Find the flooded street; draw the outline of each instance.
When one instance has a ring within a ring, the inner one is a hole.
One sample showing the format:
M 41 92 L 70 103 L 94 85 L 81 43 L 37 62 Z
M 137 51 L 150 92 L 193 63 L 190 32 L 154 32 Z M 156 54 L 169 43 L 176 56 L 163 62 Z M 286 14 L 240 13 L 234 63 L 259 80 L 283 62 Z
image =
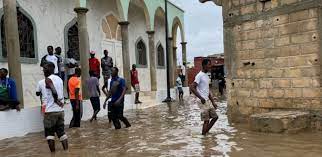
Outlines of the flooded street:
M 118 157 L 129 156 L 133 157 L 154 156 L 194 156 L 255 157 L 259 156 L 264 157 L 317 157 L 322 155 L 322 132 L 309 132 L 293 135 L 268 134 L 252 132 L 248 131 L 246 126 L 229 124 L 226 115 L 226 103 L 222 102 L 218 110 L 219 120 L 209 134 L 205 137 L 201 135 L 201 128 L 200 113 L 197 106 L 186 103 L 182 104 L 174 103 L 170 105 L 164 105 L 142 110 L 135 110 L 127 111 L 126 114 L 132 124 L 132 128 L 115 131 L 108 123 L 107 118 L 100 118 L 98 122 L 83 122 L 81 129 L 66 129 L 69 137 L 70 149 L 68 152 L 63 152 L 60 143 L 56 142 L 56 155 L 51 155 L 42 133 L 31 134 L 21 138 L 13 138 L 0 141 L 0 157 L 34 157 L 55 156 L 60 157 L 64 156 L 69 157 Z

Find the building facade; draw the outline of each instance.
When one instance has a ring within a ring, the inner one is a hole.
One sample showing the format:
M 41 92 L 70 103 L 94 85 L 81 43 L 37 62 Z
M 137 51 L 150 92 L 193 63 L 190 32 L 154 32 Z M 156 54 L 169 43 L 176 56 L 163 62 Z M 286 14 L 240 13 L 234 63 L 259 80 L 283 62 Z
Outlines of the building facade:
M 187 73 L 188 79 L 188 83 L 189 85 L 193 83 L 196 75 L 202 70 L 202 61 L 205 59 L 207 59 L 211 60 L 212 69 L 211 69 L 210 73 L 211 79 L 215 79 L 215 75 L 219 73 L 221 73 L 223 77 L 224 75 L 224 66 L 225 62 L 224 60 L 224 56 L 220 55 L 210 55 L 212 56 L 204 57 L 194 57 L 194 65 L 193 67 L 188 69 L 188 75 Z
M 216 4 L 222 7 L 223 11 L 224 27 L 225 62 L 228 74 L 227 78 L 229 110 L 231 116 L 234 121 L 238 121 L 246 119 L 252 114 L 272 111 L 277 110 L 303 110 L 312 112 L 312 117 L 321 119 L 321 111 L 322 107 L 321 102 L 321 53 L 322 13 L 321 0 L 230 0 L 211 0 Z M 202 2 L 208 1 L 206 0 L 199 0 Z
M 62 0 L 18 0 L 14 2 L 6 0 L 0 0 L 1 30 L 0 67 L 8 67 L 8 56 L 15 54 L 7 51 L 13 45 L 6 46 L 7 40 L 4 17 L 10 15 L 11 11 L 3 9 L 4 4 L 15 3 L 17 15 L 19 43 L 17 50 L 20 44 L 21 75 L 22 85 L 23 101 L 26 107 L 38 105 L 40 100 L 35 94 L 35 89 L 38 81 L 43 78 L 42 70 L 40 66 L 40 60 L 47 52 L 47 46 L 62 47 L 64 57 L 69 49 L 74 52 L 83 70 L 82 75 L 83 80 L 88 78 L 88 66 L 89 50 L 93 50 L 97 52 L 96 58 L 101 58 L 105 49 L 109 51 L 109 55 L 113 58 L 115 66 L 120 69 L 120 73 L 129 83 L 130 77 L 130 68 L 132 64 L 137 64 L 141 82 L 141 89 L 144 91 L 155 91 L 166 90 L 166 58 L 165 13 L 165 0 Z M 185 49 L 186 45 L 184 31 L 184 11 L 168 1 L 168 17 L 170 56 L 174 56 L 175 52 L 173 48 L 176 45 L 177 29 L 180 29 L 183 53 L 187 53 Z M 9 64 L 9 70 L 11 74 L 17 81 L 19 86 L 19 77 L 12 73 L 19 73 L 19 69 Z M 20 65 L 17 54 L 15 60 L 16 65 Z M 172 61 L 172 66 L 175 66 L 176 61 Z M 10 27 L 8 31 L 13 32 Z M 175 56 L 171 59 L 176 60 Z M 173 71 L 170 75 L 174 75 Z

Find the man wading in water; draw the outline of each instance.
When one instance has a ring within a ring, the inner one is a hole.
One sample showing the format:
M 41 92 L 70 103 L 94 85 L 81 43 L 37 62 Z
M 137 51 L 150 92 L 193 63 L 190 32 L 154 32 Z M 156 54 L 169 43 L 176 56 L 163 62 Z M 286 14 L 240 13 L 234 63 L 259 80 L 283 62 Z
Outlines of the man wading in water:
M 55 65 L 51 62 L 47 62 L 43 67 L 43 71 L 46 78 L 40 81 L 39 81 L 36 92 L 36 95 L 39 96 L 41 95 L 42 106 L 44 114 L 44 120 L 43 120 L 45 131 L 45 135 L 51 152 L 55 152 L 55 132 L 60 140 L 63 146 L 64 150 L 68 150 L 68 145 L 67 136 L 64 130 L 64 114 L 63 103 L 64 99 L 63 94 L 63 82 L 61 78 L 54 74 L 55 69 Z
M 208 72 L 211 68 L 211 61 L 208 59 L 204 59 L 202 63 L 202 71 L 201 71 L 197 74 L 195 78 L 194 83 L 191 84 L 190 89 L 193 94 L 198 98 L 201 100 L 196 100 L 201 110 L 201 120 L 204 121 L 202 132 L 202 135 L 206 135 L 213 126 L 218 119 L 218 117 L 215 110 L 216 110 L 217 106 L 211 92 L 209 90 L 209 86 L 210 80 L 208 75 L 207 74 Z
M 107 104 L 110 108 L 111 114 L 110 116 L 113 122 L 115 129 L 121 129 L 121 124 L 119 120 L 121 120 L 126 126 L 126 128 L 131 127 L 131 126 L 127 119 L 123 116 L 124 106 L 124 98 L 127 88 L 126 89 L 126 84 L 124 79 L 119 77 L 118 74 L 119 71 L 118 68 L 114 67 L 113 69 L 112 67 L 112 78 L 110 84 L 110 90 L 107 94 L 106 100 L 104 104 L 103 108 L 106 109 L 107 102 L 110 97 L 111 97 L 111 101 Z

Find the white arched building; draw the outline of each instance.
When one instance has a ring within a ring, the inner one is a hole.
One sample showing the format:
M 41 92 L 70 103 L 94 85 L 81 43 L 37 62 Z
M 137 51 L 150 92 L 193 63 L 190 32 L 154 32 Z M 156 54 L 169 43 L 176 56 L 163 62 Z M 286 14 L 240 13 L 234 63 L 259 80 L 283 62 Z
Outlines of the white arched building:
M 103 50 L 107 49 L 113 59 L 115 64 L 120 70 L 120 74 L 129 81 L 129 72 L 131 64 L 137 64 L 140 78 L 142 91 L 157 91 L 156 94 L 165 93 L 167 85 L 166 80 L 166 57 L 165 22 L 165 0 L 17 0 L 18 27 L 21 59 L 21 81 L 16 73 L 19 73 L 19 68 L 9 66 L 9 70 L 13 73 L 12 75 L 17 81 L 19 90 L 19 81 L 22 82 L 22 86 L 23 100 L 25 107 L 37 106 L 39 103 L 39 98 L 34 94 L 37 82 L 43 78 L 42 70 L 39 65 L 41 57 L 47 53 L 46 49 L 49 44 L 55 47 L 61 46 L 65 53 L 68 50 L 75 52 L 76 56 L 82 61 L 83 79 L 87 78 L 87 61 L 89 49 L 97 52 L 97 58 L 103 57 Z M 186 45 L 184 31 L 184 11 L 168 1 L 168 10 L 170 55 L 173 56 L 171 63 L 177 63 L 176 58 L 176 54 L 173 48 L 177 43 L 177 30 L 179 27 L 182 44 L 183 60 L 182 62 L 186 61 Z M 8 67 L 5 29 L 3 15 L 7 13 L 2 9 L 0 10 L 1 18 L 0 67 Z M 171 78 L 175 78 L 175 72 L 176 64 L 171 64 Z M 0 0 L 0 8 L 3 8 L 3 3 L 9 0 Z M 171 80 L 171 86 L 174 87 L 174 80 Z

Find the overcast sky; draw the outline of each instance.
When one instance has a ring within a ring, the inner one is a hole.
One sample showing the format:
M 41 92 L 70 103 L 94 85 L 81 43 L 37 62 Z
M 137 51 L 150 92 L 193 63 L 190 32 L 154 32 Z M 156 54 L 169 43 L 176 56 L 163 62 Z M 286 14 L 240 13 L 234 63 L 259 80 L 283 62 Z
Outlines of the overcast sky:
M 213 2 L 201 3 L 197 0 L 169 0 L 181 8 L 185 10 L 185 27 L 186 41 L 188 42 L 187 49 L 188 61 L 193 61 L 193 58 L 197 56 L 206 56 L 212 54 L 219 53 L 223 53 L 223 31 L 222 12 L 221 7 L 216 6 Z M 181 60 L 181 47 L 182 46 L 178 45 L 178 50 L 179 60 Z M 176 40 L 180 43 L 181 39 Z

